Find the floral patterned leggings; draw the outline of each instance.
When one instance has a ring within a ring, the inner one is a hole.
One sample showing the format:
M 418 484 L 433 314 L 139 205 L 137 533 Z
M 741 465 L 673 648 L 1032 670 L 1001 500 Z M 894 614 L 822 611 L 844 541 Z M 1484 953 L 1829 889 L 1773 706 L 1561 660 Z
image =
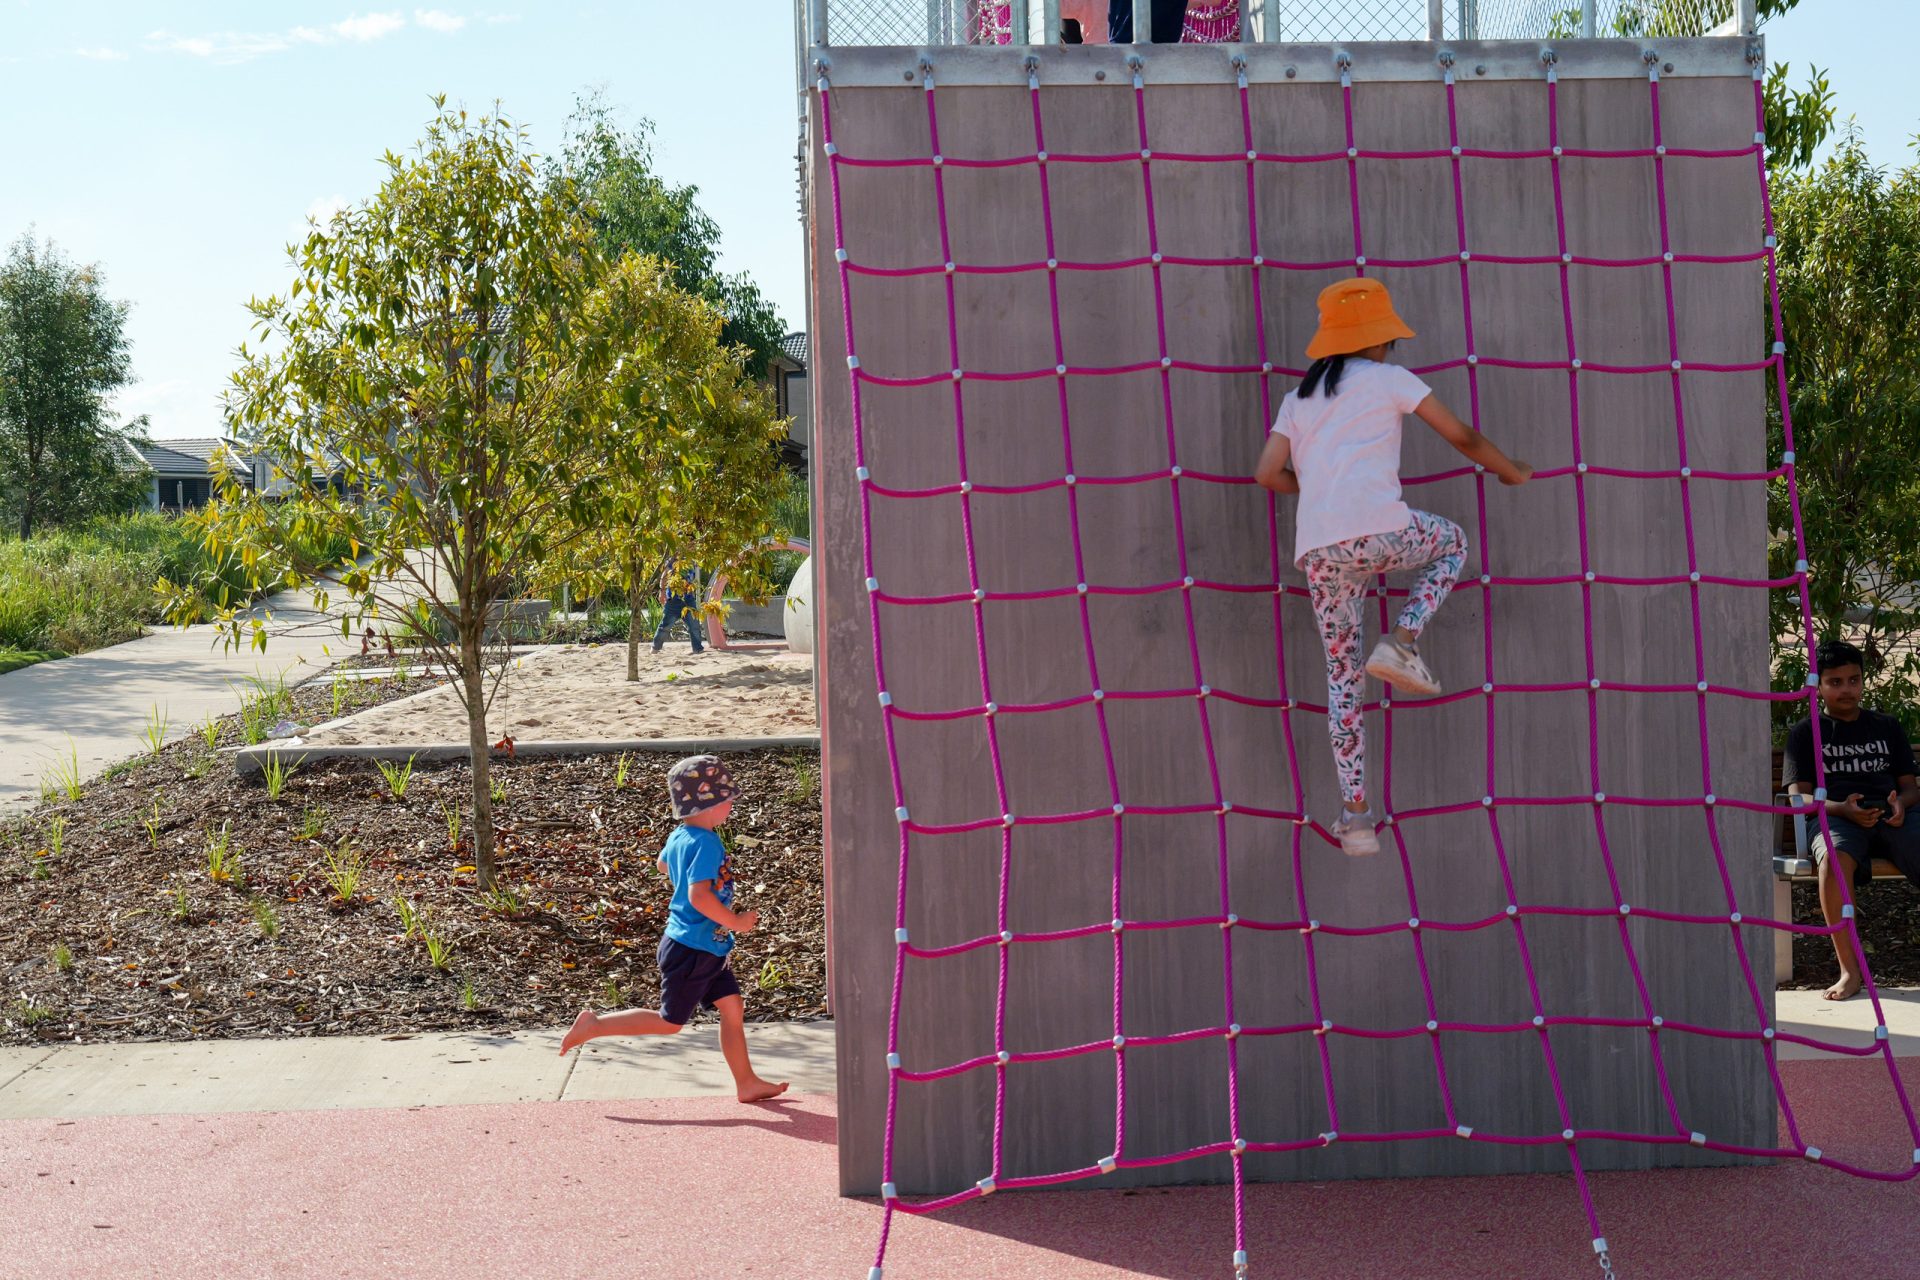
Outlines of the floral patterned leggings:
M 1415 509 L 1409 526 L 1394 532 L 1362 536 L 1308 552 L 1303 560 L 1313 608 L 1325 651 L 1328 682 L 1328 728 L 1344 801 L 1363 801 L 1365 739 L 1361 708 L 1364 673 L 1360 651 L 1363 634 L 1361 601 L 1374 576 L 1396 570 L 1419 569 L 1398 624 L 1418 636 L 1457 582 L 1464 560 L 1467 539 L 1459 526 L 1444 518 Z

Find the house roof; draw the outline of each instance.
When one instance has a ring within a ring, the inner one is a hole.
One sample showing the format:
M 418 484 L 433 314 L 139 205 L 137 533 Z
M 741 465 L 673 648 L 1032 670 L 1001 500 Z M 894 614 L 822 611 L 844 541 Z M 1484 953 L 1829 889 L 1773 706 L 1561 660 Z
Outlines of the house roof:
M 210 462 L 216 451 L 227 451 L 227 447 L 219 437 L 172 439 L 144 444 L 136 444 L 134 448 L 144 462 L 157 473 L 182 475 L 203 476 L 208 473 Z
M 810 352 L 809 334 L 802 332 L 795 332 L 787 335 L 781 342 L 781 347 L 784 353 L 804 370 L 807 366 Z

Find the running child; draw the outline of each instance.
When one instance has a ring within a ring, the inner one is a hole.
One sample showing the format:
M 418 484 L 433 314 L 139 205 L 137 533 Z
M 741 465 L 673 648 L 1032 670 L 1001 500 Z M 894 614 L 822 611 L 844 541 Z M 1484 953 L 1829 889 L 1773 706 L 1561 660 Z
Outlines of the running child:
M 1527 482 L 1534 469 L 1509 457 L 1440 402 L 1420 377 L 1383 361 L 1397 340 L 1415 335 L 1394 310 L 1386 287 L 1376 280 L 1357 278 L 1335 283 L 1318 294 L 1319 326 L 1306 351 L 1311 363 L 1302 382 L 1284 398 L 1253 478 L 1275 493 L 1298 494 L 1294 563 L 1304 569 L 1327 662 L 1329 731 L 1344 804 L 1332 832 L 1349 856 L 1378 853 L 1377 823 L 1364 787 L 1363 671 L 1404 692 L 1435 695 L 1441 688 L 1417 653 L 1418 638 L 1459 578 L 1466 549 L 1465 533 L 1452 521 L 1405 505 L 1399 476 L 1403 415 L 1416 414 L 1459 452 L 1512 486 Z M 1363 632 L 1361 600 L 1373 577 L 1401 569 L 1417 571 L 1408 600 L 1392 632 L 1381 637 L 1362 668 L 1359 657 Z
M 700 755 L 681 760 L 669 772 L 668 783 L 674 814 L 681 824 L 668 839 L 657 865 L 668 878 L 672 893 L 668 923 L 658 949 L 662 994 L 660 1011 L 635 1009 L 600 1015 L 584 1008 L 561 1042 L 560 1054 L 599 1037 L 615 1035 L 665 1035 L 678 1033 L 702 1005 L 719 1013 L 721 1047 L 741 1102 L 762 1102 L 786 1092 L 788 1084 L 763 1081 L 751 1068 L 744 1028 L 742 992 L 728 961 L 735 934 L 751 932 L 758 924 L 757 911 L 733 911 L 734 886 L 729 854 L 715 830 L 726 821 L 738 791 L 723 763 L 713 755 Z

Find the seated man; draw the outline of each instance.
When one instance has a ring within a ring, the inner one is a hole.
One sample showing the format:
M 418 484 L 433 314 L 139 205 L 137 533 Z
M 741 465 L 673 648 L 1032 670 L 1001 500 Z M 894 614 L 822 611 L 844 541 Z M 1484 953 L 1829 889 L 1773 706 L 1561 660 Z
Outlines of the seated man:
M 1829 640 L 1819 644 L 1815 657 L 1822 714 L 1819 725 L 1826 794 L 1826 823 L 1833 847 L 1824 834 L 1815 834 L 1811 843 L 1819 864 L 1819 893 L 1824 918 L 1830 927 L 1842 921 L 1843 874 L 1857 887 L 1870 883 L 1872 858 L 1889 859 L 1915 884 L 1920 884 L 1920 823 L 1908 824 L 1908 811 L 1920 802 L 1914 754 L 1901 724 L 1893 717 L 1862 707 L 1864 656 L 1845 641 Z M 1812 720 L 1803 718 L 1787 732 L 1783 780 L 1792 794 L 1810 796 L 1816 788 Z M 1848 932 L 1832 934 L 1841 976 L 1823 993 L 1828 1000 L 1845 1000 L 1862 989 L 1861 967 Z

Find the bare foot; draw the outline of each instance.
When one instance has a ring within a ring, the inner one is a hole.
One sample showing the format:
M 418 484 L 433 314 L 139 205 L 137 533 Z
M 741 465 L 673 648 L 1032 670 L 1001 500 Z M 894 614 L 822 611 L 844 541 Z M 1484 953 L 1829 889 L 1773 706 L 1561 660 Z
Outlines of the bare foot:
M 1862 979 L 1857 975 L 1843 970 L 1840 978 L 1824 992 L 1824 999 L 1835 1001 L 1846 1000 L 1857 994 L 1862 988 Z
M 597 1023 L 597 1016 L 589 1009 L 583 1009 L 570 1029 L 563 1038 L 559 1050 L 560 1055 L 564 1056 L 567 1052 L 590 1039 Z
M 786 1092 L 789 1086 L 787 1082 L 771 1083 L 757 1078 L 752 1085 L 739 1088 L 737 1092 L 738 1101 L 745 1103 L 755 1103 L 769 1100 Z

